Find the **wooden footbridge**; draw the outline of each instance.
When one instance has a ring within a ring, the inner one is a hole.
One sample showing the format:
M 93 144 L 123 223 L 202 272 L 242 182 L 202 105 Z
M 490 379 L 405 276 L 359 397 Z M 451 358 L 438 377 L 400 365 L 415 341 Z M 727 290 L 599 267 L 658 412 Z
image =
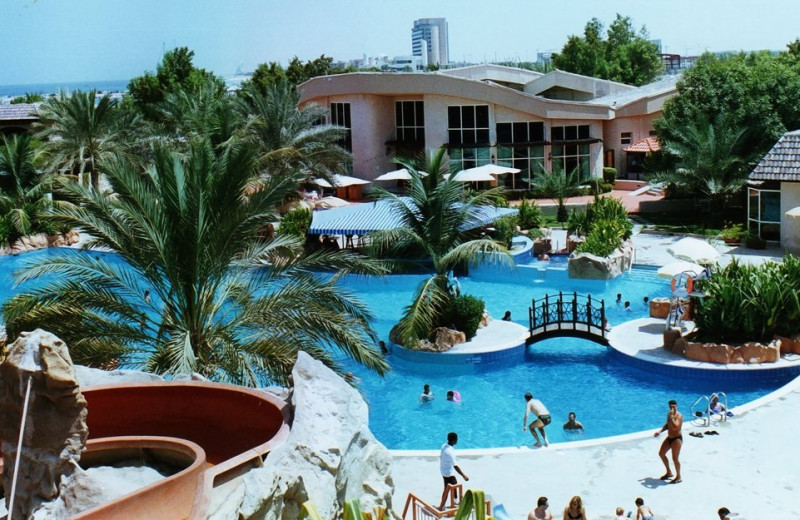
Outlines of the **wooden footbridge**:
M 547 339 L 566 336 L 585 339 L 608 346 L 604 300 L 592 299 L 592 295 L 580 295 L 575 292 L 565 294 L 560 292 L 556 294 L 549 294 L 538 300 L 533 300 L 529 312 L 529 328 L 530 334 L 526 341 L 528 345 Z

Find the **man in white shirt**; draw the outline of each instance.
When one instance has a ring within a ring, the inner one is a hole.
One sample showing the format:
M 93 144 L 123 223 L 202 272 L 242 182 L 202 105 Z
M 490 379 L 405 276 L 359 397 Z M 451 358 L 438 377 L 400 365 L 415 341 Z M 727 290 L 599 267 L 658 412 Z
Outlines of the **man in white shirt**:
M 469 480 L 468 476 L 461 470 L 457 463 L 454 447 L 457 443 L 458 439 L 458 435 L 454 432 L 449 432 L 447 438 L 447 443 L 442 446 L 440 454 L 440 469 L 444 482 L 444 488 L 441 499 L 439 510 L 443 510 L 447 499 L 448 491 L 448 485 L 453 485 L 457 484 L 456 472 L 460 474 L 465 481 Z

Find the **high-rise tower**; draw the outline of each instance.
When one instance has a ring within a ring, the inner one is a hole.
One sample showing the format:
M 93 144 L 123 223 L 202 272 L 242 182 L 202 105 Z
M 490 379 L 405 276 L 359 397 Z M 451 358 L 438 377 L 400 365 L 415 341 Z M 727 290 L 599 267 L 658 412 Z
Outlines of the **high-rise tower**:
M 449 53 L 448 30 L 447 23 L 444 18 L 424 18 L 415 21 L 412 30 L 412 54 L 423 58 L 423 63 L 435 65 L 445 65 L 448 63 Z

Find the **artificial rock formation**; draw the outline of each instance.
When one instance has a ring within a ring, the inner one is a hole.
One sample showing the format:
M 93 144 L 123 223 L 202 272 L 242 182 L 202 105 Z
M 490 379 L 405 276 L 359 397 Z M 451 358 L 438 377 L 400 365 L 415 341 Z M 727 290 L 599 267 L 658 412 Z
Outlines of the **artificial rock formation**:
M 781 353 L 784 349 L 782 339 L 776 339 L 766 345 L 755 342 L 749 342 L 738 345 L 693 342 L 681 336 L 677 328 L 664 332 L 664 348 L 676 354 L 681 355 L 690 360 L 722 364 L 749 364 L 772 363 L 777 362 L 780 358 Z
M 259 519 L 272 520 L 297 518 L 302 503 L 309 499 L 314 502 L 322 518 L 336 518 L 341 513 L 345 501 L 359 499 L 364 510 L 380 505 L 390 508 L 394 486 L 391 477 L 392 458 L 388 450 L 374 438 L 368 427 L 368 408 L 360 393 L 320 362 L 300 351 L 292 374 L 294 385 L 291 400 L 295 413 L 288 440 L 268 455 L 263 467 L 249 472 L 238 489 L 230 490 L 228 502 L 220 505 L 210 518 L 217 520 Z
M 20 519 L 28 518 L 39 505 L 56 498 L 61 477 L 72 474 L 85 444 L 88 432 L 86 421 L 86 400 L 80 392 L 66 344 L 51 333 L 38 329 L 32 332 L 25 332 L 8 347 L 8 355 L 0 368 L 0 438 L 4 467 L 3 481 L 8 505 L 28 379 L 33 378 L 26 420 L 12 515 Z
M 9 246 L 4 247 L 0 247 L 0 255 L 15 255 L 26 252 L 51 247 L 60 247 L 72 245 L 76 243 L 80 240 L 80 234 L 76 231 L 72 230 L 63 234 L 49 235 L 43 233 L 22 237 Z
M 631 268 L 634 250 L 633 241 L 629 239 L 623 242 L 622 246 L 614 251 L 607 257 L 602 257 L 589 253 L 581 253 L 575 252 L 570 255 L 568 262 L 568 272 L 570 278 L 591 279 L 609 279 L 614 278 Z

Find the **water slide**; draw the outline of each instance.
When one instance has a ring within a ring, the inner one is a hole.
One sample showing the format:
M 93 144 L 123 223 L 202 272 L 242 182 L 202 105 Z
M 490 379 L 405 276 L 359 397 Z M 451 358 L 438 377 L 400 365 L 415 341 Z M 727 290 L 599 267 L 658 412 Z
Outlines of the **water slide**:
M 509 514 L 505 508 L 503 504 L 499 504 L 493 507 L 492 513 L 495 520 L 512 520 L 512 518 Z

